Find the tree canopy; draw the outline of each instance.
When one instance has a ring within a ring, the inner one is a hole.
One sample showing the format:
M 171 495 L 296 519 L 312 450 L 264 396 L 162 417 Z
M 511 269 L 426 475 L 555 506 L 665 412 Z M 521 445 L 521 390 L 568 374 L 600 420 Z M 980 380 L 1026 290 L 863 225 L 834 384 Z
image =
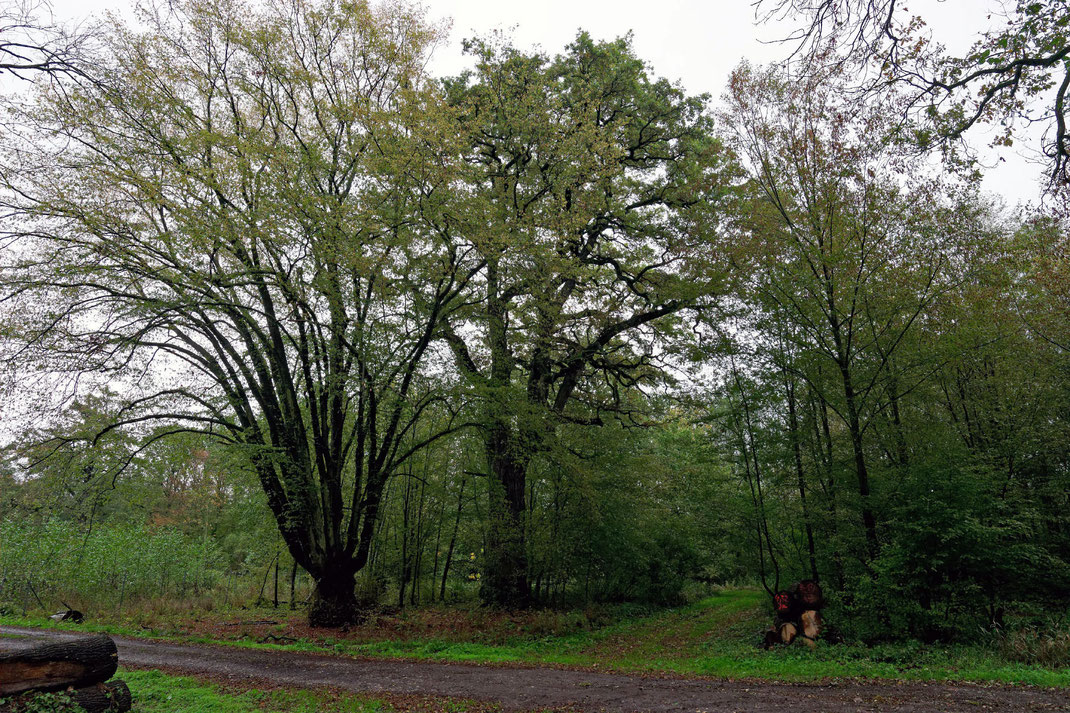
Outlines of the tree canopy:
M 626 39 L 598 43 L 582 32 L 563 54 L 552 58 L 478 41 L 468 47 L 476 59 L 476 69 L 444 83 L 449 103 L 457 108 L 467 142 L 465 179 L 470 191 L 463 222 L 452 229 L 464 231 L 483 261 L 469 308 L 447 321 L 443 334 L 460 371 L 482 402 L 482 422 L 490 487 L 488 550 L 493 563 L 484 586 L 485 597 L 497 603 L 520 604 L 529 598 L 524 533 L 526 474 L 532 459 L 547 448 L 559 424 L 601 424 L 606 418 L 636 419 L 634 390 L 657 385 L 664 377 L 686 315 L 711 308 L 723 293 L 733 248 L 728 209 L 740 178 L 732 158 L 715 135 L 704 97 L 691 97 L 664 79 L 652 79 Z
M 935 38 L 928 37 L 923 16 L 912 16 L 902 0 L 766 0 L 761 7 L 772 16 L 802 18 L 804 23 L 790 39 L 802 53 L 811 57 L 817 67 L 834 57 L 843 61 L 873 61 L 873 72 L 862 72 L 866 89 L 877 89 L 890 83 L 909 88 L 914 107 L 920 109 L 921 126 L 916 137 L 923 146 L 940 144 L 953 149 L 966 132 L 977 124 L 999 124 L 997 143 L 1011 145 L 1017 129 L 1037 122 L 1045 126 L 1041 149 L 1048 161 L 1051 186 L 1065 186 L 1070 180 L 1070 130 L 1068 124 L 1070 89 L 1070 9 L 1065 0 L 1017 0 L 1008 7 L 988 9 L 990 26 L 963 56 L 949 56 Z

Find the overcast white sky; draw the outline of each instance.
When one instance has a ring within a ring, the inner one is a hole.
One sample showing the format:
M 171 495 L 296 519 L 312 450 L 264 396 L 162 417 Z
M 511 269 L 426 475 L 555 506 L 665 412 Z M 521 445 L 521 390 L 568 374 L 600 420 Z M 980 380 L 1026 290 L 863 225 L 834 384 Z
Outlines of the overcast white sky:
M 783 57 L 789 48 L 773 41 L 784 35 L 784 28 L 757 25 L 750 0 L 466 0 L 422 0 L 431 18 L 452 21 L 451 41 L 436 52 L 431 70 L 440 75 L 455 74 L 468 63 L 461 51 L 461 39 L 499 29 L 510 32 L 519 46 L 539 46 L 550 54 L 559 50 L 583 28 L 599 39 L 611 39 L 632 31 L 637 54 L 651 65 L 657 75 L 680 81 L 691 93 L 708 93 L 716 99 L 722 94 L 729 73 L 744 57 L 759 65 Z M 966 49 L 977 33 L 992 22 L 987 19 L 989 9 L 999 7 L 999 0 L 914 0 L 908 8 L 925 19 L 937 40 L 954 52 Z M 1004 196 L 1009 203 L 1036 200 L 1041 182 L 1041 168 L 1022 153 L 1036 147 L 1036 140 L 1020 140 L 1015 148 L 984 152 L 985 163 L 996 167 L 986 174 L 985 188 Z M 111 9 L 120 10 L 129 6 L 132 0 L 52 0 L 57 17 L 72 20 Z M 991 137 L 976 129 L 969 138 L 977 146 L 985 146 Z

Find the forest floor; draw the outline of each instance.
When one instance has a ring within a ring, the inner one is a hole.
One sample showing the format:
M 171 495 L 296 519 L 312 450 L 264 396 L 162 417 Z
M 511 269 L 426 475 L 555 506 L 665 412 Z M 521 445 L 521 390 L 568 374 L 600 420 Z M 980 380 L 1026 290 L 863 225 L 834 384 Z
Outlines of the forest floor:
M 574 669 L 365 659 L 300 652 L 185 644 L 116 637 L 121 664 L 128 669 L 156 669 L 172 674 L 191 675 L 236 686 L 260 689 L 287 687 L 315 688 L 408 698 L 443 697 L 483 702 L 484 708 L 457 705 L 444 710 L 667 711 L 844 711 L 1070 711 L 1070 700 L 1063 689 L 900 681 L 826 681 L 818 683 L 793 683 L 610 673 Z M 5 627 L 0 648 L 19 648 L 42 638 L 71 638 L 78 633 Z

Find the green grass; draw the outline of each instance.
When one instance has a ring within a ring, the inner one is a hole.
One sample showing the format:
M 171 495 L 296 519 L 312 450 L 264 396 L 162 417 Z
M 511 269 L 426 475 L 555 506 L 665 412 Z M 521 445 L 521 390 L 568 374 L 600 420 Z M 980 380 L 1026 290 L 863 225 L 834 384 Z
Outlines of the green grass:
M 224 691 L 219 686 L 186 677 L 171 676 L 155 671 L 127 671 L 118 674 L 130 687 L 136 710 L 140 713 L 177 713 L 181 712 L 214 713 L 367 713 L 396 710 L 383 701 L 354 696 L 340 696 L 324 692 L 304 690 L 246 691 Z
M 484 713 L 494 707 L 459 699 L 433 698 L 398 698 L 398 705 L 385 699 L 330 691 L 294 689 L 262 690 L 242 690 L 188 677 L 168 675 L 158 671 L 121 670 L 116 676 L 129 685 L 136 713 L 401 713 L 405 711 L 424 711 L 428 713 L 465 713 L 469 711 Z M 51 694 L 39 694 L 22 698 L 19 710 L 28 713 L 74 713 L 82 708 Z
M 357 641 L 327 634 L 315 641 L 303 640 L 288 645 L 262 644 L 248 638 L 216 642 L 254 648 L 337 653 L 346 655 L 442 661 L 574 666 L 636 672 L 671 672 L 688 675 L 804 681 L 850 678 L 990 682 L 1070 687 L 1070 667 L 1048 668 L 1004 660 L 995 649 L 979 645 L 927 645 L 911 642 L 875 646 L 819 643 L 815 652 L 799 646 L 762 651 L 756 645 L 761 632 L 768 624 L 764 593 L 749 589 L 725 590 L 688 606 L 627 617 L 596 628 L 555 635 L 540 636 L 520 631 L 502 641 L 461 641 L 430 637 L 398 640 L 383 632 L 373 640 Z M 81 626 L 57 625 L 66 629 L 99 630 L 130 636 L 152 635 L 196 643 L 212 643 L 211 638 L 183 635 L 175 629 L 147 631 L 89 623 Z M 40 620 L 1 617 L 0 624 L 44 625 Z
M 156 671 L 121 671 L 120 676 L 130 687 L 136 710 L 140 713 L 283 713 L 366 713 L 395 710 L 383 702 L 353 697 L 348 699 L 318 692 L 300 690 L 227 692 L 212 684 L 185 677 L 170 676 Z M 20 699 L 21 710 L 31 713 L 66 713 L 83 709 L 54 694 L 38 694 Z

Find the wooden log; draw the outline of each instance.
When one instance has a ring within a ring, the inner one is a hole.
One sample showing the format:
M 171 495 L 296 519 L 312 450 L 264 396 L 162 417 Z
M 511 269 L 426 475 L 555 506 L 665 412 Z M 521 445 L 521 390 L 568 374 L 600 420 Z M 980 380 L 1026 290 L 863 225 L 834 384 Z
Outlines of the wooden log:
M 71 694 L 75 702 L 90 713 L 105 713 L 116 712 L 121 713 L 132 710 L 132 698 L 128 687 L 122 680 L 116 679 L 105 683 L 99 683 L 93 686 L 76 689 Z
M 122 680 L 116 679 L 108 682 L 78 689 L 68 689 L 64 692 L 75 704 L 88 713 L 126 713 L 132 709 L 132 699 L 128 686 Z M 38 692 L 28 692 L 9 700 L 7 704 L 0 703 L 0 713 L 9 713 L 26 710 L 31 700 L 36 696 Z
M 103 682 L 115 674 L 118 663 L 117 649 L 111 638 L 105 635 L 96 635 L 69 641 L 49 643 L 14 651 L 0 653 L 0 696 L 8 696 L 32 690 L 44 692 L 64 690 L 69 687 L 80 688 Z
M 801 619 L 803 639 L 804 643 L 812 650 L 816 645 L 816 641 L 820 634 L 822 623 L 822 619 L 819 611 L 815 610 L 807 610 L 802 614 Z

